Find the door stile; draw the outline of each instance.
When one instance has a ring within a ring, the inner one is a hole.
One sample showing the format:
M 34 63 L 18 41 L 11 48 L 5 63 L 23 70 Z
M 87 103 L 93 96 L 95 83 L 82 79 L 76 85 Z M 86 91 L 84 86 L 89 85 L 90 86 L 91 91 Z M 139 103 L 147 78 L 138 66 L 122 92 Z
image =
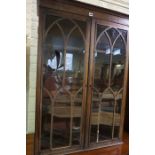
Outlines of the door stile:
M 127 89 L 128 89 L 127 85 L 129 76 L 128 73 L 129 73 L 128 71 L 129 67 L 128 69 L 129 65 L 129 30 L 127 36 L 126 51 L 126 58 L 125 63 L 126 61 L 125 66 L 124 80 L 123 95 L 122 103 L 121 116 L 121 121 L 120 126 L 119 137 L 122 141 L 123 136 L 124 122 L 125 113 L 126 103 Z
M 85 148 L 89 147 L 90 137 L 90 123 L 91 117 L 90 119 L 91 115 L 91 104 L 92 96 L 93 84 L 93 80 L 94 64 L 94 53 L 95 37 L 95 31 L 96 33 L 95 24 L 95 19 L 91 18 L 91 26 L 90 37 L 91 35 L 90 40 L 90 51 L 89 55 L 90 53 L 89 58 L 89 69 L 88 84 L 87 99 L 87 112 L 86 123 L 86 127 L 85 127 L 87 131 L 85 137 Z
M 86 52 L 84 61 L 85 67 L 84 79 L 83 86 L 83 91 L 82 112 L 83 116 L 82 117 L 82 122 L 81 135 L 80 140 L 81 138 L 81 145 L 83 149 L 85 145 L 85 136 L 87 132 L 86 124 L 87 120 L 87 97 L 88 85 L 89 69 L 88 70 L 89 66 L 89 58 L 90 42 L 90 38 L 91 22 L 89 18 L 87 22 L 86 35 L 85 48 L 85 52 Z

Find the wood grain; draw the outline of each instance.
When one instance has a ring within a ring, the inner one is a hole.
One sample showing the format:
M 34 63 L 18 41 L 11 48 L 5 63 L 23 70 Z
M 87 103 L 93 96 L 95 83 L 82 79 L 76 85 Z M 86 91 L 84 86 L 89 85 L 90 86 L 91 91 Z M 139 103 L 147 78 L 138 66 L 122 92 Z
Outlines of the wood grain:
M 26 155 L 34 155 L 34 134 L 27 134 L 26 137 Z

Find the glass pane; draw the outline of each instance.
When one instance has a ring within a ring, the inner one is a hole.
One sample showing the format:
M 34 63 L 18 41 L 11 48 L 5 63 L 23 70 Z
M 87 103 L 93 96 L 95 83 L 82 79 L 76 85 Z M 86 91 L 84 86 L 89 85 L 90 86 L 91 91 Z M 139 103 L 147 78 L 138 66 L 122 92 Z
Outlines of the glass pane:
M 49 31 L 46 37 L 46 40 L 44 45 L 46 45 L 47 46 L 48 44 L 48 49 L 50 47 L 52 49 L 61 49 L 61 51 L 64 47 L 64 41 L 63 34 L 60 29 L 57 25 L 54 25 Z
M 73 108 L 72 106 L 73 110 L 73 114 L 72 117 L 73 117 L 72 132 L 72 137 L 73 135 L 72 139 L 72 143 L 73 145 L 77 145 L 80 144 L 80 136 L 81 124 L 82 108 L 82 88 L 77 92 L 76 93 L 76 94 L 73 100 Z
M 62 18 L 55 16 L 47 15 L 46 18 L 45 26 L 45 30 L 47 30 L 51 24 L 60 19 Z
M 43 93 L 42 100 L 42 131 L 41 135 L 42 139 L 42 149 L 56 148 L 75 145 L 80 145 L 80 138 L 82 109 L 83 87 L 84 66 L 85 50 L 84 36 L 83 32 L 85 32 L 86 28 L 86 24 L 83 22 L 77 21 L 79 28 L 76 27 L 75 22 L 68 19 L 64 19 L 56 18 L 55 16 L 48 17 L 46 23 L 47 27 L 52 24 L 52 22 L 56 23 L 49 30 L 46 36 L 43 48 L 43 90 L 46 90 L 46 93 Z M 72 31 L 73 26 L 76 28 Z M 57 19 L 61 19 L 56 22 Z
M 84 65 L 82 65 L 84 62 L 84 53 L 79 51 L 75 52 L 77 51 L 67 51 L 66 56 L 66 60 L 65 77 L 65 88 L 68 90 L 73 94 L 77 93 L 78 90 L 82 87 L 84 71 Z
M 99 140 L 101 141 L 105 140 L 113 138 L 112 137 L 112 129 L 113 119 L 114 103 L 114 96 L 110 90 L 106 90 L 102 95 L 100 111 L 100 121 L 99 136 Z
M 125 58 L 125 51 L 126 53 L 125 45 L 121 37 L 119 37 L 115 43 L 113 48 L 112 55 L 113 53 L 112 60 L 112 71 L 111 82 L 111 86 L 114 91 L 118 91 L 123 87 L 124 75 Z
M 101 25 L 97 25 L 97 39 L 101 33 L 107 28 L 107 26 Z
M 65 90 L 61 89 L 58 95 L 56 96 L 53 109 L 53 128 L 52 143 L 52 147 L 60 147 L 67 146 L 69 145 L 70 137 L 70 132 L 71 112 L 71 98 L 69 94 Z
M 59 22 L 59 23 L 63 30 L 66 36 L 67 36 L 68 33 L 69 35 L 70 30 L 74 27 L 74 23 L 71 23 L 73 22 L 67 19 L 64 19 Z M 66 25 L 66 26 L 65 27 L 65 25 Z
M 79 27 L 84 36 L 86 37 L 86 22 L 81 21 L 77 20 L 74 20 Z
M 98 140 L 98 127 L 99 123 L 97 122 L 99 114 L 100 97 L 100 96 L 99 92 L 95 89 L 93 89 L 93 96 L 92 105 L 91 110 L 92 108 L 91 117 L 91 126 L 90 141 L 93 142 L 97 142 Z
M 122 100 L 122 91 L 124 78 L 125 61 L 126 53 L 126 48 L 125 43 L 121 35 L 120 34 L 118 38 L 114 41 L 112 53 L 112 62 L 111 77 L 110 86 L 112 89 L 116 94 L 119 93 L 116 97 L 116 106 L 114 116 L 114 131 L 113 138 L 117 138 L 119 137 L 120 121 L 121 110 Z M 128 33 L 125 34 L 125 31 L 122 31 L 122 34 L 125 38 L 127 34 Z
M 42 112 L 42 120 L 41 135 L 41 148 L 44 149 L 49 149 L 50 147 L 50 129 L 51 119 L 51 115 L 49 111 L 50 111 L 51 103 L 50 97 L 49 96 L 47 92 L 43 91 L 43 97 Z
M 97 142 L 110 139 L 112 138 L 112 130 L 113 120 L 114 102 L 114 96 L 110 90 L 106 90 L 102 93 L 97 94 L 99 95 L 93 96 L 93 99 L 96 97 L 96 102 L 93 100 L 92 110 L 91 123 L 91 142 Z M 95 93 L 93 94 L 95 95 Z
M 85 49 L 84 48 L 84 40 L 82 36 L 83 33 L 80 32 L 78 28 L 77 28 L 73 31 L 72 32 L 70 36 L 68 41 L 67 48 L 69 50 L 75 50 L 76 51 Z
M 120 93 L 116 96 L 116 107 L 115 112 L 114 127 L 114 138 L 118 138 L 119 137 L 119 133 L 120 123 L 121 113 L 122 99 L 122 92 Z
M 81 125 L 80 127 L 81 121 L 80 115 L 79 117 L 74 117 L 73 120 L 72 135 L 73 133 L 72 137 L 73 136 L 72 140 L 72 144 L 75 145 L 79 145 L 80 143 L 80 131 Z M 75 110 L 79 109 L 77 108 L 79 107 L 76 108 L 74 107 Z
M 94 57 L 95 57 L 95 67 L 94 80 L 94 84 L 95 88 L 97 88 L 99 92 L 103 92 L 106 87 L 107 89 L 109 79 L 110 67 L 110 49 L 111 51 L 109 41 L 105 34 L 103 34 L 99 40 L 96 46 L 96 49 Z
M 122 35 L 125 41 L 127 42 L 127 34 L 128 34 L 126 30 L 118 29 L 119 31 Z
M 110 38 L 112 43 L 113 43 L 116 38 L 119 34 L 116 29 L 112 28 L 108 30 L 107 31 L 107 32 Z

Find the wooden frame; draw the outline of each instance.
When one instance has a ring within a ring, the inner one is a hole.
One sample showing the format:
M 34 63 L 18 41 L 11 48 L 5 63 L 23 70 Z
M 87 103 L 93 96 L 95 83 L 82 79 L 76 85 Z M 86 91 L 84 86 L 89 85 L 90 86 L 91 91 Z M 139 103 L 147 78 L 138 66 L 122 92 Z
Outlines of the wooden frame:
M 86 45 L 87 51 L 89 51 L 90 47 L 90 56 L 88 52 L 86 52 L 85 61 L 86 66 L 85 71 L 83 87 L 85 90 L 83 94 L 83 100 L 86 104 L 82 108 L 85 113 L 85 116 L 83 116 L 82 125 L 81 139 L 82 139 L 81 143 L 82 147 L 69 148 L 66 153 L 83 151 L 83 147 L 85 148 L 84 150 L 90 150 L 94 148 L 98 148 L 115 145 L 117 144 L 121 144 L 122 135 L 124 120 L 125 103 L 126 95 L 126 88 L 128 76 L 128 46 L 126 52 L 127 52 L 126 59 L 125 70 L 124 83 L 123 100 L 121 116 L 120 136 L 120 140 L 116 139 L 115 140 L 97 144 L 89 144 L 89 136 L 90 132 L 89 128 L 90 124 L 91 104 L 91 97 L 92 92 L 93 80 L 94 60 L 93 62 L 94 57 L 93 52 L 94 54 L 95 31 L 95 27 L 96 23 L 104 24 L 105 25 L 109 25 L 113 27 L 120 28 L 128 31 L 128 16 L 104 9 L 99 8 L 77 2 L 65 0 L 41 0 L 39 6 L 39 31 L 38 54 L 37 77 L 37 84 L 36 95 L 37 93 L 36 102 L 36 114 L 35 137 L 35 155 L 43 154 L 44 155 L 51 154 L 50 151 L 45 151 L 41 153 L 39 148 L 40 148 L 41 123 L 41 98 L 42 94 L 41 90 L 42 86 L 42 49 L 44 34 L 44 30 L 45 16 L 47 13 L 51 13 L 60 16 L 70 17 L 71 13 L 72 18 L 76 18 L 83 21 L 87 21 Z M 64 149 L 53 151 L 53 154 L 61 154 L 65 148 Z M 89 18 L 89 12 L 93 12 L 94 16 Z M 126 44 L 128 45 L 128 40 Z

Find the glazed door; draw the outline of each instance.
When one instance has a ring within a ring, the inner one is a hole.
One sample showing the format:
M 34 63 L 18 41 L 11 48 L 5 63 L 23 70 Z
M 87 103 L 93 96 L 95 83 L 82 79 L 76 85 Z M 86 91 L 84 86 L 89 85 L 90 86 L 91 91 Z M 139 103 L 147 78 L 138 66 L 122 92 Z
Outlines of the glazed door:
M 126 91 L 126 87 L 128 64 L 127 38 L 128 34 L 128 27 L 110 22 L 102 21 L 92 17 L 81 16 L 64 12 L 53 11 L 46 9 L 42 9 L 41 14 L 41 21 L 42 25 L 40 30 L 41 34 L 40 63 L 39 69 L 40 73 L 40 92 L 39 114 L 39 137 L 39 143 L 36 147 L 42 155 L 50 153 L 55 154 L 62 154 L 80 150 L 89 147 L 111 143 L 121 138 L 123 123 Z
M 84 18 L 77 16 L 72 16 L 65 13 L 59 14 L 60 13 L 55 14 L 50 12 L 46 12 L 44 17 L 43 34 L 42 62 L 42 84 L 41 89 L 42 89 L 41 112 L 41 122 L 40 145 L 40 151 L 52 150 L 52 152 L 61 152 L 57 154 L 61 154 L 65 150 L 78 149 L 82 147 L 84 142 L 84 127 L 85 117 L 86 99 L 87 83 L 89 42 L 90 25 L 86 18 Z
M 123 123 L 123 117 L 124 105 L 125 105 L 124 101 L 126 89 L 127 67 L 128 66 L 127 61 L 127 29 L 125 30 L 119 25 L 112 23 L 96 20 L 92 20 L 92 26 L 90 58 L 90 67 L 89 72 L 90 70 L 89 79 L 89 89 L 88 93 L 92 95 L 88 95 L 89 106 L 88 111 L 89 123 L 87 124 L 89 129 L 87 145 L 101 144 L 102 142 L 106 142 L 121 138 L 120 134 L 122 129 Z

